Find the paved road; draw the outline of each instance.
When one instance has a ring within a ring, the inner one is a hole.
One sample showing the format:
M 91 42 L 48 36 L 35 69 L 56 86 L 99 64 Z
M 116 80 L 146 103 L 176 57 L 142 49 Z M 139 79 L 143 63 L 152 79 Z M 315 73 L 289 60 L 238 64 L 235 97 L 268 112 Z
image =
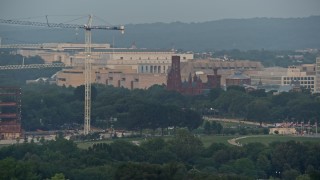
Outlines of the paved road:
M 236 140 L 247 138 L 247 136 L 242 136 L 244 137 L 241 137 L 230 139 L 228 141 L 229 144 L 241 147 L 243 145 L 241 144 L 235 141 L 238 141 Z
M 222 118 L 218 118 L 208 117 L 204 116 L 203 118 L 206 120 L 211 121 L 215 121 L 228 122 L 239 123 L 253 125 L 260 126 L 260 123 L 257 122 L 245 121 L 241 119 L 232 119 Z M 262 127 L 266 127 L 273 126 L 273 124 L 262 123 Z

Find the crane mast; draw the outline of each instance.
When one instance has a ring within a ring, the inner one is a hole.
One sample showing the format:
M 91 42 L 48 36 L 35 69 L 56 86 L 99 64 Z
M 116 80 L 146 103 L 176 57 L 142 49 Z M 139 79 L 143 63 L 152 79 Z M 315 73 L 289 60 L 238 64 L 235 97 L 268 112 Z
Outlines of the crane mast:
M 90 14 L 89 18 L 87 26 L 88 26 L 85 30 L 85 99 L 84 118 L 84 135 L 89 134 L 91 127 L 90 129 L 91 115 L 91 72 L 92 68 L 91 59 L 91 29 L 90 29 L 92 22 L 92 17 Z
M 85 94 L 84 121 L 84 134 L 86 135 L 90 133 L 91 115 L 91 72 L 92 68 L 91 59 L 91 30 L 93 29 L 108 30 L 120 30 L 123 35 L 124 31 L 124 26 L 92 26 L 92 15 L 89 15 L 88 23 L 85 25 L 68 24 L 54 23 L 50 23 L 47 21 L 46 23 L 40 22 L 21 21 L 19 20 L 8 20 L 0 19 L 0 23 L 13 24 L 23 25 L 34 26 L 41 26 L 55 28 L 80 28 L 85 30 L 85 68 L 84 72 L 85 76 L 84 84 L 85 86 Z

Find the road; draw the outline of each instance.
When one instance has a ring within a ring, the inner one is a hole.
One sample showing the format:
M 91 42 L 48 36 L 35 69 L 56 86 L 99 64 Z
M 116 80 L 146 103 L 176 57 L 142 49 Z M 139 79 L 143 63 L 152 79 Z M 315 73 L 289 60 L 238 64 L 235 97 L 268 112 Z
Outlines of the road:
M 241 137 L 230 139 L 228 141 L 229 144 L 241 147 L 243 145 L 235 141 L 242 139 L 247 138 L 247 136 L 243 136 Z
M 234 119 L 222 118 L 218 118 L 208 117 L 204 116 L 203 118 L 206 120 L 210 121 L 214 121 L 229 122 L 237 123 L 246 124 L 260 126 L 260 123 L 257 122 L 245 121 L 241 119 Z M 273 124 L 263 123 L 262 122 L 262 127 L 267 127 L 274 126 Z

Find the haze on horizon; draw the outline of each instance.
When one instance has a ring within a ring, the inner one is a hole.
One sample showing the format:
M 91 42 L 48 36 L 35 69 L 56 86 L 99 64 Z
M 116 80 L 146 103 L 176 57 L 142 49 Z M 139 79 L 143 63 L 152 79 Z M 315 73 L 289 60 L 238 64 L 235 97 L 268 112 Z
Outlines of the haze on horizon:
M 10 0 L 1 0 L 0 5 L 0 18 L 5 19 L 19 19 L 33 17 L 41 17 L 40 21 L 45 21 L 45 15 L 52 17 L 64 17 L 68 15 L 72 19 L 71 15 L 84 16 L 91 14 L 103 19 L 107 24 L 131 24 L 148 23 L 163 22 L 167 23 L 179 21 L 188 23 L 195 22 L 201 22 L 225 19 L 232 19 L 262 17 L 279 18 L 302 17 L 320 15 L 320 0 L 202 0 L 198 1 L 192 0 L 164 0 L 160 1 L 144 0 L 110 0 L 106 1 L 100 0 L 57 0 L 53 1 L 47 0 L 30 0 L 26 1 Z M 35 18 L 30 18 L 33 22 Z

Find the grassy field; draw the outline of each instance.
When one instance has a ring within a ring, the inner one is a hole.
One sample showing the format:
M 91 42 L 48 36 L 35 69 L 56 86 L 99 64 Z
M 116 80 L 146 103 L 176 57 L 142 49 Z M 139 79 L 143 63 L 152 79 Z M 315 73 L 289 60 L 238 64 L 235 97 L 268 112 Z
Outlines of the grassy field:
M 218 135 L 220 136 L 210 135 L 203 135 L 199 137 L 200 139 L 203 143 L 205 147 L 207 147 L 211 145 L 213 143 L 221 143 L 229 145 L 228 140 L 237 137 L 235 136 L 230 135 L 224 136 L 222 136 Z
M 272 142 L 285 142 L 293 140 L 293 141 L 304 142 L 316 142 L 320 143 L 320 138 L 310 137 L 296 136 L 292 136 L 274 135 L 262 135 L 258 136 L 249 136 L 246 138 L 241 139 L 236 142 L 238 142 L 242 144 L 246 144 L 250 143 L 259 142 L 267 145 L 271 143 Z
M 236 141 L 242 144 L 254 143 L 259 142 L 267 145 L 271 143 L 272 142 L 286 142 L 291 140 L 295 141 L 304 142 L 308 141 L 309 142 L 320 142 L 320 138 L 307 137 L 295 136 L 270 135 L 256 135 L 250 136 L 250 135 L 245 138 Z M 201 135 L 199 136 L 198 136 L 203 143 L 205 147 L 209 146 L 213 143 L 222 143 L 227 145 L 231 145 L 227 141 L 238 136 L 232 135 L 223 136 L 219 135 L 220 136 L 212 135 Z M 112 140 L 103 140 L 101 141 L 77 142 L 79 148 L 84 149 L 86 149 L 96 143 L 111 143 L 114 141 Z M 145 138 L 124 138 L 120 140 L 123 140 L 131 142 L 137 142 L 141 143 L 141 142 L 145 141 Z M 167 137 L 162 137 L 167 140 L 171 138 L 172 137 Z
M 106 143 L 109 144 L 113 142 L 115 140 L 113 139 L 109 139 L 107 140 L 103 140 L 93 141 L 77 142 L 76 141 L 77 146 L 81 149 L 87 149 L 94 144 L 102 143 Z M 116 140 L 122 140 L 131 142 L 135 141 L 133 142 L 140 142 L 140 143 L 146 139 L 143 138 L 120 138 Z

